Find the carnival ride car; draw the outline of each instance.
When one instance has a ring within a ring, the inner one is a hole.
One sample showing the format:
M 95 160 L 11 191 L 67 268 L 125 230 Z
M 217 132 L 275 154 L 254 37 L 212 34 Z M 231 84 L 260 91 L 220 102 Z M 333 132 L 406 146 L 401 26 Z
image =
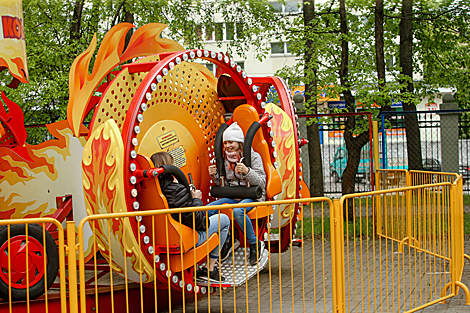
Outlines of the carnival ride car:
M 203 193 L 204 205 L 213 200 L 210 190 L 213 185 L 207 171 L 208 166 L 220 155 L 217 131 L 222 126 L 237 121 L 245 133 L 249 143 L 262 157 L 267 178 L 267 200 L 293 199 L 310 196 L 302 178 L 302 167 L 298 148 L 307 142 L 299 137 L 293 103 L 289 90 L 283 80 L 277 77 L 251 77 L 225 53 L 199 49 L 186 50 L 174 41 L 161 38 L 160 33 L 166 26 L 162 24 L 149 24 L 137 29 L 124 51 L 125 36 L 132 25 L 124 22 L 112 28 L 104 38 L 95 59 L 92 74 L 88 69 L 96 47 L 95 37 L 87 50 L 77 57 L 71 68 L 69 79 L 70 94 L 66 120 L 46 125 L 55 139 L 36 145 L 25 144 L 26 137 L 21 110 L 2 93 L 2 98 L 10 112 L 0 110 L 0 219 L 43 217 L 74 220 L 77 226 L 86 215 L 154 210 L 168 208 L 156 178 L 149 172 L 161 173 L 162 169 L 155 169 L 149 157 L 157 151 L 169 151 L 175 159 L 175 164 L 185 177 L 191 172 L 194 183 Z M 192 293 L 202 291 L 190 288 L 193 277 L 193 264 L 204 259 L 205 245 L 195 248 L 192 243 L 192 230 L 181 225 L 169 216 L 170 226 L 167 232 L 155 231 L 164 228 L 165 216 L 156 215 L 124 220 L 110 219 L 84 229 L 86 262 L 94 255 L 93 240 L 99 240 L 99 252 L 116 269 L 127 267 L 128 280 L 138 281 L 144 276 L 144 283 L 156 280 L 167 282 L 167 273 L 163 270 L 154 274 L 153 265 L 161 269 L 170 266 L 174 270 L 170 288 Z M 43 247 L 42 234 L 28 240 L 30 258 L 41 258 L 47 253 L 47 265 L 33 263 L 34 269 L 29 268 L 29 279 L 25 280 L 26 264 L 17 262 L 10 277 L 5 271 L 8 258 L 13 262 L 15 256 L 25 258 L 25 227 L 11 228 L 9 245 L 6 229 L 0 229 L 0 297 L 8 299 L 10 278 L 16 295 L 12 299 L 22 299 L 28 287 L 44 291 L 44 272 L 49 280 L 57 275 L 57 249 L 54 244 L 54 226 L 47 225 L 47 252 Z M 291 205 L 268 206 L 258 207 L 250 217 L 259 226 L 257 236 L 270 243 L 270 253 L 282 253 L 293 244 L 292 236 L 302 208 Z M 279 104 L 265 103 L 267 92 L 273 86 L 281 99 Z M 203 65 L 202 61 L 216 64 L 221 74 L 217 78 Z M 238 285 L 250 278 L 246 277 L 228 282 L 224 286 Z M 110 250 L 124 252 L 125 258 L 111 258 Z M 210 238 L 205 244 L 217 245 L 217 238 Z M 267 224 L 279 234 L 268 234 Z M 110 242 L 104 239 L 109 229 L 112 233 Z M 39 291 L 30 294 L 31 299 L 41 295 Z M 29 237 L 34 231 L 34 225 L 28 227 Z M 86 128 L 83 121 L 91 117 L 91 121 Z M 125 231 L 126 240 L 121 240 Z

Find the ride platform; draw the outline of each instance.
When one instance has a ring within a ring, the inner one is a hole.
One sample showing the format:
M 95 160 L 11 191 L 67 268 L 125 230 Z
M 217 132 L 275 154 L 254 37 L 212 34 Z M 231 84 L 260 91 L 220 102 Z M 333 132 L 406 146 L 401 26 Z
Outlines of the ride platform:
M 197 280 L 197 284 L 201 286 L 220 287 L 237 287 L 245 283 L 254 276 L 266 266 L 269 260 L 269 253 L 267 249 L 263 249 L 263 254 L 257 265 L 250 265 L 248 257 L 249 255 L 245 248 L 239 248 L 235 251 L 233 256 L 231 255 L 221 264 L 220 269 L 221 275 L 226 278 L 223 284 L 215 283 L 211 283 L 206 280 L 200 279 Z

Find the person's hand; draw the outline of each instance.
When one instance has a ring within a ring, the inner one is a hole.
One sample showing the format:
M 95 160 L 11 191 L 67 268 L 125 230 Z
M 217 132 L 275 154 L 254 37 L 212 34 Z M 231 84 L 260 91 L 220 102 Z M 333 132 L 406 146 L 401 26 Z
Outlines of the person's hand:
M 215 176 L 217 172 L 217 168 L 216 165 L 211 165 L 208 167 L 209 175 L 214 176 Z
M 192 198 L 197 198 L 202 199 L 202 192 L 199 190 L 192 190 L 191 192 Z
M 245 164 L 240 162 L 239 164 L 238 162 L 235 168 L 235 172 L 237 173 L 240 173 L 245 175 L 248 174 L 249 170 L 246 166 Z

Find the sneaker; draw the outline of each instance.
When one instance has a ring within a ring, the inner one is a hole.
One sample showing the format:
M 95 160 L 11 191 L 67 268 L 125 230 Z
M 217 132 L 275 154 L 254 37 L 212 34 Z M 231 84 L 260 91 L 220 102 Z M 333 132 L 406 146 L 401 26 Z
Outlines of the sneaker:
M 230 256 L 232 252 L 239 248 L 240 244 L 240 243 L 236 238 L 234 241 L 233 249 L 232 247 L 231 240 L 227 240 L 222 248 L 220 256 L 221 256 L 221 262 L 223 262 Z
M 221 250 L 220 255 L 221 262 L 224 262 L 231 254 L 232 247 L 231 240 L 227 240 L 223 246 Z
M 206 267 L 199 267 L 196 271 L 196 276 L 197 278 L 201 278 L 205 277 L 207 279 L 208 274 L 207 269 Z
M 234 251 L 239 248 L 240 244 L 240 241 L 237 239 L 234 240 L 233 251 Z
M 225 281 L 225 279 L 223 276 L 219 276 L 219 271 L 217 267 L 216 268 L 215 266 L 213 271 L 209 271 L 209 281 L 212 282 L 216 283 L 220 283 Z M 205 268 L 204 267 L 206 275 L 199 277 L 200 279 L 207 280 L 208 276 L 207 275 L 207 269 Z
M 258 240 L 258 249 L 256 249 L 256 243 L 254 244 L 250 244 L 250 253 L 249 260 L 251 265 L 255 265 L 258 263 L 262 256 L 264 251 L 264 242 Z

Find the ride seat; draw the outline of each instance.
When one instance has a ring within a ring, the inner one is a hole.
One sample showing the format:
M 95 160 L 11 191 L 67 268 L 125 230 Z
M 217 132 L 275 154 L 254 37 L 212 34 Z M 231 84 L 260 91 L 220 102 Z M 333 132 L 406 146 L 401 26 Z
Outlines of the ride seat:
M 153 230 L 147 231 L 148 234 L 154 234 L 153 244 L 164 252 L 160 257 L 166 262 L 168 248 L 170 268 L 174 271 L 179 272 L 194 265 L 194 262 L 198 262 L 206 256 L 208 251 L 212 251 L 219 243 L 219 239 L 217 234 L 212 234 L 204 243 L 197 247 L 195 245 L 199 238 L 198 233 L 193 229 L 182 224 L 177 221 L 169 214 L 153 215 Z M 158 178 L 153 179 L 144 179 L 141 183 L 141 190 L 138 195 L 138 200 L 140 204 L 140 210 L 150 210 L 169 209 L 167 201 L 161 190 L 159 183 Z M 143 170 L 155 167 L 150 158 L 144 155 L 138 154 L 136 161 Z M 181 262 L 181 252 L 183 255 L 183 262 Z M 164 235 L 168 233 L 168 238 Z
M 271 156 L 267 141 L 265 139 L 261 128 L 256 133 L 253 139 L 252 146 L 253 150 L 260 154 L 263 161 L 264 169 L 266 176 L 266 189 L 267 197 L 271 198 L 282 192 L 282 183 L 279 174 L 274 167 L 271 161 Z M 258 113 L 254 107 L 250 105 L 245 104 L 237 106 L 232 116 L 232 122 L 237 122 L 245 134 L 253 123 L 259 121 L 260 118 Z M 258 206 L 253 209 L 247 214 L 250 219 L 265 217 L 273 213 L 272 206 Z M 221 211 L 231 217 L 230 210 L 223 210 Z

